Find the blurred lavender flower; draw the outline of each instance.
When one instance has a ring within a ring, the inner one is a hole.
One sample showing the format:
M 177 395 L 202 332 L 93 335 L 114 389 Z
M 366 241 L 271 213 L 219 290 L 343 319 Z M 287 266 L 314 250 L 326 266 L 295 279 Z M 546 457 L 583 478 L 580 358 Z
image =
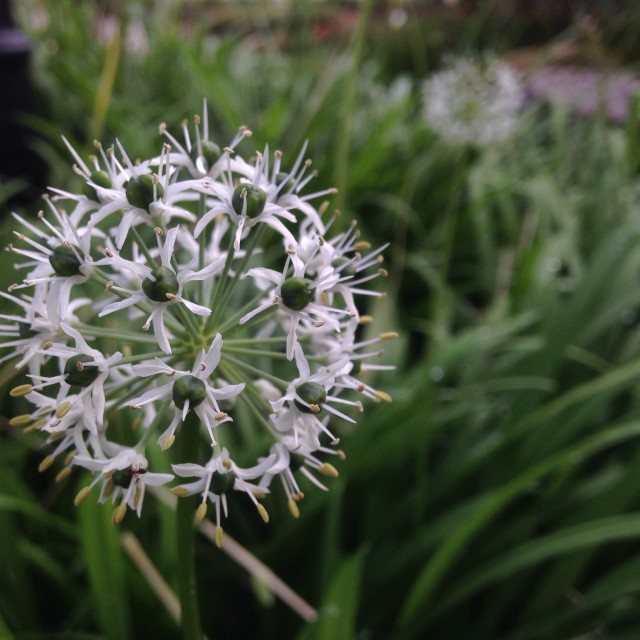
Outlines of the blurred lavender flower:
M 640 95 L 640 77 L 628 72 L 612 72 L 568 66 L 552 66 L 535 72 L 528 78 L 527 93 L 530 99 L 564 105 L 581 115 L 589 116 L 602 110 L 612 122 L 620 124 L 626 120 L 634 97 Z

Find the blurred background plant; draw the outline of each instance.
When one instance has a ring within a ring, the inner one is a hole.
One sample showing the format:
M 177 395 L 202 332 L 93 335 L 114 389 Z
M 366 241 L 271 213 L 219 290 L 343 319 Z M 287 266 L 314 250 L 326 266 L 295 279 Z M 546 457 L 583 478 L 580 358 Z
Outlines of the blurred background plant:
M 299 1 L 262 2 L 22 0 L 14 4 L 15 19 L 32 42 L 32 68 L 37 110 L 21 119 L 36 135 L 36 152 L 48 165 L 48 184 L 78 190 L 62 134 L 87 156 L 96 137 L 110 145 L 116 135 L 131 153 L 142 157 L 158 151 L 146 133 L 163 121 L 173 130 L 208 98 L 214 140 L 228 140 L 242 123 L 255 130 L 254 146 L 297 150 L 308 139 L 319 185 L 339 187 L 337 207 L 359 220 L 363 236 L 375 245 L 387 241 L 388 296 L 369 308 L 378 326 L 401 333 L 385 355 L 399 367 L 385 386 L 395 401 L 375 408 L 344 443 L 347 458 L 329 493 L 309 492 L 300 520 L 274 505 L 267 536 L 250 525 L 253 511 L 236 504 L 227 531 L 319 610 L 319 620 L 309 625 L 273 597 L 258 574 L 251 575 L 202 537 L 198 546 L 199 584 L 204 598 L 203 623 L 209 637 L 329 639 L 408 638 L 533 640 L 541 638 L 601 637 L 634 640 L 640 637 L 640 490 L 640 331 L 639 112 L 635 98 L 640 10 L 636 2 L 448 0 L 371 2 Z M 55 470 L 38 474 L 39 438 L 7 425 L 21 406 L 7 395 L 15 372 L 9 365 L 1 370 L 0 525 L 0 638 L 176 638 L 177 627 L 123 546 L 125 530 L 111 527 L 111 509 L 87 503 L 73 507 L 79 477 L 54 483 Z M 423 119 L 423 84 L 451 55 L 476 57 L 489 52 L 521 73 L 526 96 L 514 134 L 499 143 L 459 144 L 446 140 Z M 125 522 L 168 585 L 175 587 L 174 531 L 168 507 L 150 503 L 146 519 Z M 0 196 L 4 208 L 36 213 L 40 203 L 13 204 L 19 182 L 4 180 Z M 544 74 L 561 74 L 560 91 L 545 92 Z M 14 280 L 6 253 L 0 276 L 4 288 Z M 13 221 L 2 215 L 2 240 L 9 243 Z M 623 82 L 612 94 L 612 76 Z

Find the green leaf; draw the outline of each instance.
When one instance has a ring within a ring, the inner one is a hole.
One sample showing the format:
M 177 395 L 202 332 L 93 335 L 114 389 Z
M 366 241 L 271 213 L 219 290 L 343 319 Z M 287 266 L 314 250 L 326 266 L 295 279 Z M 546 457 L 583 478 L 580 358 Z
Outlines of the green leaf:
M 640 537 L 640 512 L 611 517 L 585 523 L 553 533 L 541 539 L 525 543 L 506 554 L 501 558 L 492 560 L 489 566 L 467 577 L 462 588 L 444 602 L 443 606 L 451 605 L 463 598 L 467 597 L 490 583 L 504 579 L 516 572 L 536 565 L 550 558 L 598 545 Z
M 331 584 L 322 606 L 319 611 L 319 618 L 313 625 L 304 629 L 298 640 L 355 640 L 356 636 L 356 619 L 358 608 L 358 597 L 364 560 L 366 553 L 366 549 L 362 549 L 343 563 Z
M 74 527 L 62 518 L 46 511 L 36 503 L 30 502 L 21 498 L 0 494 L 0 511 L 6 511 L 19 513 L 27 518 L 32 519 L 42 525 L 55 529 L 61 533 L 70 537 L 75 538 L 76 534 Z
M 12 634 L 2 616 L 0 614 L 0 637 L 4 640 L 14 640 L 14 635 Z
M 400 617 L 400 625 L 407 625 L 412 623 L 430 600 L 437 586 L 448 569 L 457 559 L 471 539 L 534 481 L 557 468 L 563 469 L 570 465 L 578 464 L 588 456 L 616 443 L 640 436 L 640 422 L 630 422 L 607 430 L 583 441 L 578 445 L 552 456 L 529 468 L 499 489 L 487 495 L 467 521 L 450 535 L 439 548 L 420 573 L 408 595 Z
M 123 640 L 131 636 L 130 613 L 128 605 L 127 589 L 124 577 L 123 553 L 117 528 L 111 523 L 111 513 L 108 505 L 99 505 L 91 500 L 87 500 L 78 507 L 80 526 L 80 538 L 83 555 L 93 594 L 96 613 L 105 636 L 111 640 Z

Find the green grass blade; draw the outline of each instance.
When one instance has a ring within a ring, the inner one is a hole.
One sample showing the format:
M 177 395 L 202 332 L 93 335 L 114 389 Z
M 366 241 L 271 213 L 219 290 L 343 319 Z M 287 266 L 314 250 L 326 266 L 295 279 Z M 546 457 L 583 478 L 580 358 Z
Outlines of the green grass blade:
M 305 628 L 299 638 L 299 640 L 355 640 L 356 636 L 356 619 L 358 608 L 358 597 L 366 550 L 363 549 L 343 562 L 332 582 L 322 606 L 319 611 L 320 617 L 312 626 Z
M 580 443 L 529 468 L 499 489 L 489 494 L 467 521 L 450 536 L 446 540 L 422 570 L 410 591 L 400 616 L 400 624 L 404 626 L 413 622 L 430 600 L 437 586 L 448 569 L 455 561 L 472 537 L 487 524 L 505 507 L 533 482 L 556 468 L 564 468 L 568 465 L 576 464 L 593 454 L 608 446 L 640 436 L 640 422 L 632 422 L 608 430 Z
M 96 613 L 106 638 L 110 640 L 124 640 L 131 637 L 130 616 L 124 572 L 123 554 L 117 529 L 111 524 L 111 511 L 108 505 L 99 505 L 89 499 L 78 507 L 80 526 L 80 538 L 84 559 L 92 588 Z

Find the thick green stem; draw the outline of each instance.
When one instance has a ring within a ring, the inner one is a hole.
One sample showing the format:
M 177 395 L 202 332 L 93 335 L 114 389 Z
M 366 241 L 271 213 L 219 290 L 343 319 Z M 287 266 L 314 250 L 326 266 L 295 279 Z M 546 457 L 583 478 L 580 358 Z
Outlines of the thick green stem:
M 194 518 L 196 497 L 191 496 L 178 498 L 176 515 L 177 527 L 178 581 L 181 610 L 181 624 L 183 640 L 199 640 L 203 639 L 201 627 L 198 602 L 195 571 L 195 537 Z M 187 416 L 178 435 L 177 442 L 181 461 L 196 460 L 197 456 L 199 439 L 199 419 L 192 410 Z

